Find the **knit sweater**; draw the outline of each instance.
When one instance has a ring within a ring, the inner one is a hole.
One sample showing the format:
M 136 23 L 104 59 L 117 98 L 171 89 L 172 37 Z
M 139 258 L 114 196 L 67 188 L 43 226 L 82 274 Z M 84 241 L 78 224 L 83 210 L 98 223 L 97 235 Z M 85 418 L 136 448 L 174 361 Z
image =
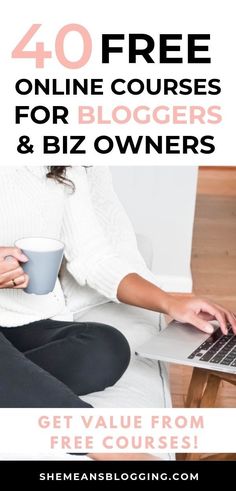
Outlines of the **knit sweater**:
M 118 285 L 127 274 L 135 272 L 154 282 L 155 278 L 147 268 L 137 249 L 135 235 L 128 219 L 114 192 L 109 171 L 106 167 L 94 167 L 87 169 L 80 167 L 69 168 L 67 172 L 68 178 L 74 182 L 75 188 L 74 193 L 66 186 L 46 177 L 46 167 L 12 167 L 0 166 L 0 246 L 12 247 L 18 238 L 34 236 L 49 237 L 61 240 L 65 243 L 64 261 L 60 277 L 57 282 L 54 291 L 49 294 L 40 296 L 26 293 L 19 289 L 0 289 L 0 326 L 12 327 L 30 323 L 41 319 L 52 318 L 70 317 L 70 313 L 97 304 L 112 300 L 118 302 L 117 295 Z

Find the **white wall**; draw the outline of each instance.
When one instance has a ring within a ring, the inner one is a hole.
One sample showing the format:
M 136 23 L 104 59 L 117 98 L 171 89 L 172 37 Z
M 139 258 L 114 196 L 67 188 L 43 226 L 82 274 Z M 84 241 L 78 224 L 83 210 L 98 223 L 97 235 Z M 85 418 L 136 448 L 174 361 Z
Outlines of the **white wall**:
M 172 291 L 191 291 L 192 285 L 192 280 L 190 267 L 193 223 L 194 217 L 198 167 L 177 166 L 173 167 L 169 166 L 128 166 L 122 167 L 115 166 L 111 168 L 115 189 L 131 220 L 137 233 L 145 234 L 151 239 L 154 250 L 153 270 L 164 281 L 163 288 Z

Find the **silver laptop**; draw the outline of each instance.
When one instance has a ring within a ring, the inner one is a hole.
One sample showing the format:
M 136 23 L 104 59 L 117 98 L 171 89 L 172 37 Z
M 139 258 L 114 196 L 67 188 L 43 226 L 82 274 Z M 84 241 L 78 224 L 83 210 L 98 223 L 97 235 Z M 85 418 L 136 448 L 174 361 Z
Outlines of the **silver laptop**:
M 183 324 L 173 320 L 164 330 L 152 338 L 146 343 L 142 345 L 136 350 L 136 354 L 147 358 L 167 361 L 168 362 L 181 364 L 216 370 L 236 374 L 236 338 L 230 326 L 227 335 L 223 335 L 218 325 L 214 324 L 214 333 L 210 335 L 206 334 L 192 326 L 187 324 Z

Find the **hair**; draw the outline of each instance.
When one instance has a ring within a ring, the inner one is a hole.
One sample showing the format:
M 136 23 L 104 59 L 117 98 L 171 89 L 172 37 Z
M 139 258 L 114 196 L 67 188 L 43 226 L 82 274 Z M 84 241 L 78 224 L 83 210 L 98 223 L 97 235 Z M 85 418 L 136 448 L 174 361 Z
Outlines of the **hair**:
M 70 166 L 48 166 L 47 178 L 52 179 L 62 184 L 69 186 L 73 192 L 75 190 L 75 186 L 73 182 L 69 179 L 67 179 L 66 174 L 67 168 L 72 167 Z

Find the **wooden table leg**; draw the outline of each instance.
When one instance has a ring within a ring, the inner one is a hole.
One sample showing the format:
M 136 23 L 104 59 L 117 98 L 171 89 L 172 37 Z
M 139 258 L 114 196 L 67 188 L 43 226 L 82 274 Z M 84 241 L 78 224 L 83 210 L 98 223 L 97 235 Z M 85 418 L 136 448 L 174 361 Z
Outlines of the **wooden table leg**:
M 210 374 L 208 378 L 207 384 L 201 400 L 200 407 L 205 408 L 210 408 L 214 407 L 220 383 L 221 383 L 221 378 L 214 375 Z
M 199 368 L 194 368 L 193 370 L 191 379 L 187 395 L 185 407 L 190 408 L 199 407 L 201 406 L 201 402 L 204 389 L 207 383 L 209 374 L 207 370 Z
M 222 380 L 226 380 L 231 383 L 236 385 L 235 376 L 231 374 L 226 374 L 204 369 L 194 368 L 188 391 L 186 403 L 186 407 L 190 407 L 210 408 L 214 407 L 219 387 Z M 219 459 L 226 460 L 235 460 L 235 454 L 230 455 L 228 454 L 220 454 L 208 455 L 204 458 L 201 454 L 193 453 L 185 454 L 185 460 L 215 460 Z
M 201 407 L 202 399 L 204 392 L 205 387 L 207 386 L 209 374 L 207 370 L 195 367 L 193 370 L 191 379 L 187 395 L 185 407 L 192 408 Z M 184 460 L 199 460 L 201 454 L 195 453 L 184 454 Z

